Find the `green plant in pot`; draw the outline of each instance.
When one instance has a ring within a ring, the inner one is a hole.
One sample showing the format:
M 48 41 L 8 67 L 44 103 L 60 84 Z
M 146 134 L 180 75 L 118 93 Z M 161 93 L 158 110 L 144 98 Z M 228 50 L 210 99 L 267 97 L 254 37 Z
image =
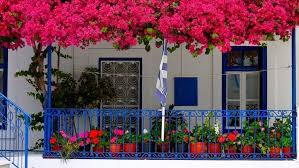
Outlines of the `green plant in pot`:
M 101 153 L 106 151 L 104 150 L 109 146 L 109 142 L 108 133 L 107 131 L 104 131 L 100 129 L 94 129 L 90 131 L 88 137 L 90 138 L 92 146 L 93 152 Z
M 280 155 L 281 153 L 286 157 L 292 157 L 292 135 L 291 130 L 292 132 L 291 119 L 289 118 L 287 118 L 283 120 L 279 120 L 279 119 L 274 122 L 272 127 L 270 129 L 270 148 L 269 150 L 270 156 L 276 158 L 282 156 Z
M 124 131 L 121 129 L 117 129 L 117 128 L 113 130 L 112 135 L 110 139 L 110 152 L 115 153 L 117 153 L 122 152 L 123 146 L 123 139 Z
M 135 132 L 129 131 L 127 130 L 124 135 L 124 152 L 129 153 L 136 153 L 137 151 L 137 145 L 139 141 L 138 137 Z
M 210 153 L 217 154 L 221 153 L 221 145 L 218 140 L 220 136 L 220 129 L 219 124 L 215 124 L 215 126 L 213 127 L 208 127 L 208 134 L 207 138 L 208 142 L 208 152 Z
M 167 109 L 166 112 L 164 128 L 164 141 L 162 141 L 161 135 L 162 121 L 162 117 L 157 116 L 152 118 L 152 122 L 151 135 L 153 139 L 153 141 L 157 147 L 157 152 L 169 152 L 171 148 L 170 149 L 171 145 L 170 142 L 172 130 L 175 130 L 176 126 L 176 122 L 178 119 L 177 117 L 173 112 L 174 105 L 169 105 L 168 111 Z
M 61 157 L 65 162 L 69 159 L 70 159 L 73 153 L 78 152 L 79 148 L 79 145 L 77 136 L 71 136 L 67 135 L 64 131 L 60 131 L 59 134 L 63 137 L 61 141 L 61 149 L 60 151 Z
M 218 141 L 218 139 L 220 135 L 220 126 L 216 121 L 216 119 L 214 115 L 214 112 L 209 112 L 207 117 L 206 117 L 204 122 L 204 126 L 207 132 L 207 143 L 208 152 L 213 154 L 217 154 L 221 153 L 221 145 Z
M 261 152 L 262 154 L 266 154 L 267 152 L 267 148 L 265 147 L 267 143 L 267 132 L 268 128 L 266 124 L 263 123 L 266 122 L 261 120 L 259 121 L 252 121 L 254 122 L 245 121 L 243 124 L 243 129 L 242 131 L 243 133 L 240 138 L 241 140 L 242 149 L 242 153 L 248 154 L 249 153 L 254 153 L 254 149 L 255 147 L 257 150 L 255 152 Z
M 238 151 L 240 147 L 241 142 L 240 140 L 240 136 L 241 136 L 237 130 L 235 130 L 233 131 L 228 133 L 222 134 L 224 135 L 219 136 L 218 141 L 223 147 L 225 152 L 231 154 L 239 153 L 238 152 Z
M 209 128 L 204 124 L 201 126 L 195 126 L 191 134 L 190 141 L 190 152 L 193 153 L 206 153 L 207 151 L 207 143 L 208 132 Z
M 155 143 L 151 140 L 153 139 L 151 134 L 147 129 L 143 129 L 142 134 L 141 134 L 138 136 L 139 148 L 141 151 L 142 152 L 153 152 L 154 150 Z
M 189 135 L 189 130 L 188 132 L 187 125 L 185 124 L 181 125 L 180 125 L 177 130 L 173 130 L 170 137 L 171 139 L 171 144 L 173 144 L 175 152 L 180 153 L 188 152 Z

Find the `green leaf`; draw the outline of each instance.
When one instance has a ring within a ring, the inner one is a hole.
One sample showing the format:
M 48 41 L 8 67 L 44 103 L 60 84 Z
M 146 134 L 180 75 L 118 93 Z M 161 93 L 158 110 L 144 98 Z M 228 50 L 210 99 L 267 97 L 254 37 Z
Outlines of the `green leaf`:
M 108 29 L 107 27 L 102 27 L 101 32 L 106 33 Z
M 145 48 L 145 49 L 148 53 L 151 49 L 151 46 L 150 45 L 146 45 Z
M 147 33 L 151 35 L 155 32 L 153 28 L 147 28 L 146 31 L 147 29 Z

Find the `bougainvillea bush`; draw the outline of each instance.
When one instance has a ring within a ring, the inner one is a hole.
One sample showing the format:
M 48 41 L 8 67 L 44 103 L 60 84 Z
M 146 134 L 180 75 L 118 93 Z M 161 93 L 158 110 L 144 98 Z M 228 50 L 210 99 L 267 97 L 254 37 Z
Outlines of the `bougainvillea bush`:
M 110 42 L 118 49 L 125 49 L 138 44 L 138 41 L 147 45 L 153 39 L 160 39 L 167 38 L 171 44 L 178 44 L 187 43 L 187 47 L 193 55 L 199 54 L 206 49 L 210 50 L 216 47 L 225 52 L 229 50 L 231 41 L 239 45 L 246 40 L 253 44 L 259 44 L 264 40 L 272 40 L 276 34 L 283 40 L 287 40 L 298 19 L 298 2 L 295 0 L 229 0 L 221 1 L 199 0 L 84 0 L 75 0 L 62 2 L 59 0 L 0 0 L 0 45 L 12 48 L 23 46 L 24 42 L 29 45 L 33 46 L 39 44 L 46 46 L 55 42 L 59 45 L 66 47 L 71 45 L 84 46 L 104 40 Z

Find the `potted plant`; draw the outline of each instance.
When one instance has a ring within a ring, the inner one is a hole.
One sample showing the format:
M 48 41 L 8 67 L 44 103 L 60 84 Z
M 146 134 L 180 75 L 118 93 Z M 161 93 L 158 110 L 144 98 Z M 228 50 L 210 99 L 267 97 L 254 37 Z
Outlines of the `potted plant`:
M 121 129 L 114 129 L 112 134 L 113 134 L 111 139 L 110 140 L 110 152 L 115 153 L 117 153 L 122 152 L 123 144 L 122 146 L 123 140 L 124 131 Z
M 91 141 L 88 135 L 89 135 L 89 132 L 88 131 L 84 131 L 84 132 L 79 133 L 78 138 L 79 147 L 79 151 L 90 151 L 91 149 Z
M 57 152 L 61 151 L 62 147 L 62 142 L 63 138 L 60 133 L 54 133 L 52 137 L 50 139 L 51 151 L 53 152 Z
M 181 128 L 177 131 L 173 130 L 171 134 L 171 142 L 174 146 L 174 151 L 178 153 L 183 153 L 188 152 L 189 135 L 189 131 L 188 130 L 185 126 L 181 126 Z
M 222 153 L 221 152 L 221 145 L 219 141 L 220 133 L 220 129 L 218 124 L 214 124 L 216 125 L 213 127 L 209 127 L 208 134 L 208 149 L 209 153 L 216 154 Z
M 253 153 L 254 153 L 254 148 L 258 149 L 263 155 L 264 153 L 265 155 L 266 151 L 264 147 L 267 142 L 267 135 L 265 131 L 267 130 L 267 125 L 264 124 L 264 121 L 260 120 L 261 121 L 254 121 L 250 123 L 247 121 L 244 122 L 243 127 L 243 133 L 240 138 L 241 140 L 242 149 L 242 153 L 246 154 Z
M 192 132 L 191 131 L 190 144 L 190 152 L 193 153 L 206 153 L 207 149 L 207 144 L 206 146 L 208 128 L 204 123 L 203 126 L 195 126 Z
M 152 141 L 152 137 L 150 133 L 149 133 L 147 129 L 144 129 L 142 133 L 142 135 L 141 133 L 138 137 L 139 140 L 137 141 L 140 142 L 139 147 L 140 151 L 143 152 L 153 152 L 154 150 L 155 143 Z
M 137 149 L 137 145 L 135 145 L 139 142 L 138 141 L 136 134 L 132 133 L 132 132 L 127 130 L 124 135 L 124 152 L 131 153 L 136 153 Z
M 273 125 L 270 129 L 270 150 L 269 148 L 270 157 L 276 158 L 282 156 L 280 155 L 281 153 L 286 157 L 292 157 L 292 146 L 291 125 L 291 121 L 288 117 L 285 121 L 280 120 L 276 120 L 273 124 Z
M 108 133 L 106 131 L 93 129 L 93 130 L 90 131 L 88 137 L 90 138 L 93 151 L 94 152 L 100 153 L 105 152 L 105 149 L 108 145 L 107 135 Z
M 283 121 L 280 126 L 280 130 L 282 130 L 281 142 L 282 146 L 282 152 L 285 157 L 290 158 L 292 157 L 292 130 L 291 119 L 289 118 L 287 118 L 284 123 Z
M 60 151 L 61 157 L 65 162 L 68 159 L 70 159 L 72 154 L 77 151 L 78 151 L 79 147 L 79 145 L 77 136 L 68 136 L 64 131 L 60 131 L 60 136 L 61 134 L 62 138 L 60 142 L 61 142 L 61 149 Z
M 241 144 L 240 138 L 240 134 L 235 129 L 235 131 L 227 133 L 224 134 L 219 137 L 218 140 L 223 146 L 224 147 L 224 151 L 227 153 L 233 154 L 238 153 L 238 149 L 240 144 Z

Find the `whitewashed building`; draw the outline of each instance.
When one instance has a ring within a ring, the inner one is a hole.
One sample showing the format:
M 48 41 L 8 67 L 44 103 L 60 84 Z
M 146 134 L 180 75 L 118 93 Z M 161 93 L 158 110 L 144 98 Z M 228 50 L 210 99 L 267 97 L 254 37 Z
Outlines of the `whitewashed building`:
M 196 58 L 192 57 L 188 50 L 183 47 L 168 55 L 168 104 L 174 104 L 176 110 L 289 110 L 293 110 L 292 95 L 295 87 L 292 82 L 292 64 L 299 64 L 299 31 L 297 27 L 295 50 L 291 38 L 288 42 L 276 41 L 267 42 L 267 47 L 252 46 L 247 44 L 240 46 L 233 46 L 230 53 L 223 54 L 217 49 L 208 55 L 202 55 Z M 115 74 L 113 85 L 119 87 L 117 92 L 124 95 L 112 103 L 112 107 L 131 107 L 139 109 L 160 109 L 158 99 L 154 95 L 161 56 L 161 50 L 154 47 L 150 52 L 146 52 L 143 46 L 137 46 L 125 51 L 116 51 L 111 45 L 103 43 L 102 44 L 90 46 L 84 50 L 76 47 L 67 48 L 63 52 L 72 55 L 72 59 L 62 61 L 61 70 L 72 74 L 77 80 L 86 67 L 94 67 L 99 68 L 99 74 Z M 96 167 L 100 166 L 125 167 L 151 167 L 155 166 L 190 167 L 239 167 L 243 166 L 250 167 L 299 167 L 298 161 L 235 161 L 214 161 L 210 160 L 186 161 L 166 161 L 124 160 L 115 162 L 111 160 L 71 160 L 66 165 L 56 160 L 42 159 L 40 154 L 31 154 L 29 158 L 29 167 L 39 168 L 62 167 L 78 168 L 83 166 Z M 5 96 L 28 113 L 34 113 L 42 110 L 41 105 L 26 94 L 33 89 L 23 78 L 16 78 L 14 73 L 28 68 L 33 51 L 29 46 L 15 51 L 2 49 L 0 55 L 0 88 Z M 241 127 L 241 123 L 237 120 L 229 121 L 222 120 L 222 129 L 228 129 L 232 127 Z M 33 146 L 36 139 L 43 137 L 44 133 L 29 132 L 29 146 Z M 11 142 L 14 137 L 2 137 L 0 141 Z M 292 62 L 292 53 L 296 50 L 296 63 Z M 296 78 L 299 79 L 299 66 L 296 66 Z M 296 92 L 296 104 L 299 105 L 299 99 Z M 57 57 L 53 56 L 53 68 Z M 296 82 L 296 87 L 299 88 L 299 82 Z M 237 126 L 231 123 L 238 122 Z M 10 130 L 2 130 L 2 132 Z

